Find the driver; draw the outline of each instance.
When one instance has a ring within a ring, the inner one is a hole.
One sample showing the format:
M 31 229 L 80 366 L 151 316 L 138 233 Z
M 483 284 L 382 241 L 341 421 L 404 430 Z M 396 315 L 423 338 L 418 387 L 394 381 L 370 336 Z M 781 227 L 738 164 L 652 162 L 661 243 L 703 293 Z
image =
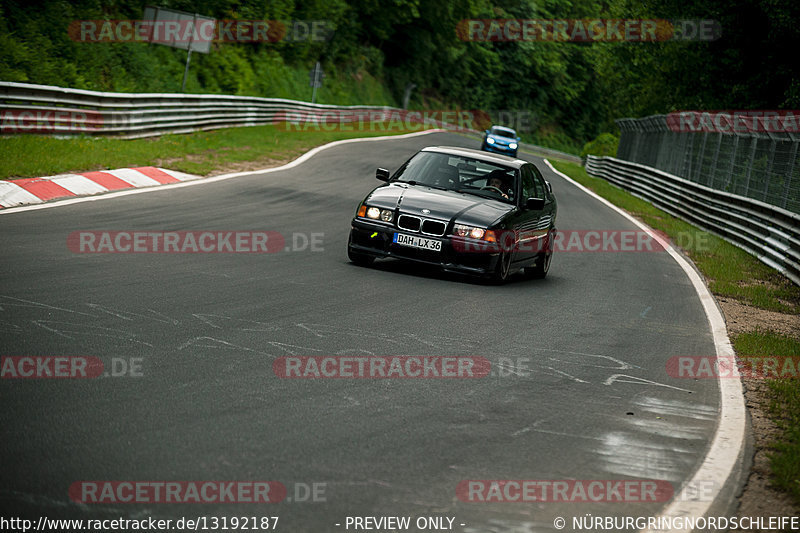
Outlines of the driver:
M 492 187 L 496 188 L 500 190 L 503 197 L 507 199 L 510 197 L 504 191 L 508 189 L 504 182 L 503 177 L 505 173 L 501 171 L 493 171 L 488 175 L 486 185 L 488 187 Z

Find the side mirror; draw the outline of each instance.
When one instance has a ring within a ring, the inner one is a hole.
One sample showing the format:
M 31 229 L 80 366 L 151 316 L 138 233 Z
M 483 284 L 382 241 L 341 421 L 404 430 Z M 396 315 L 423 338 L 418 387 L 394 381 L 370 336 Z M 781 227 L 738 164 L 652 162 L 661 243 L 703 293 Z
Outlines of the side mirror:
M 526 209 L 533 210 L 542 210 L 545 205 L 545 200 L 541 198 L 527 198 L 525 205 Z
M 376 171 L 376 178 L 382 181 L 387 181 L 388 183 L 390 176 L 390 172 L 386 169 L 382 168 L 378 168 Z
M 547 188 L 549 193 L 552 193 L 552 187 L 550 182 L 549 181 L 545 181 L 546 185 Z
M 489 130 L 484 130 L 484 133 L 488 135 L 490 133 Z
M 520 136 L 516 137 L 516 141 L 518 142 L 522 139 L 519 137 Z

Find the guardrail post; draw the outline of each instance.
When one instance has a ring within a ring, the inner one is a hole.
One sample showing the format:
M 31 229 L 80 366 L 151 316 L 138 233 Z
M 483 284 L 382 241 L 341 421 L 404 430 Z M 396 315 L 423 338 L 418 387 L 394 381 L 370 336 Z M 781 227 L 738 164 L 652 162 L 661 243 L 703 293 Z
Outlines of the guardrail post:
M 785 183 L 784 190 L 783 198 L 781 207 L 786 208 L 787 203 L 791 188 L 790 187 L 794 178 L 793 174 L 798 148 L 798 142 L 792 142 L 792 149 L 790 157 L 790 165 L 787 174 Z M 800 202 L 800 193 L 797 198 Z
M 764 187 L 762 196 L 762 200 L 766 201 L 769 189 L 769 183 L 772 177 L 772 170 L 775 156 L 776 146 L 776 142 L 773 138 L 770 142 L 770 149 L 768 159 L 768 163 L 766 172 L 764 176 Z
M 745 185 L 744 196 L 749 196 L 749 192 L 751 176 L 752 168 L 755 161 L 755 157 L 756 153 L 758 138 L 754 135 L 751 142 L 751 151 L 745 179 Z

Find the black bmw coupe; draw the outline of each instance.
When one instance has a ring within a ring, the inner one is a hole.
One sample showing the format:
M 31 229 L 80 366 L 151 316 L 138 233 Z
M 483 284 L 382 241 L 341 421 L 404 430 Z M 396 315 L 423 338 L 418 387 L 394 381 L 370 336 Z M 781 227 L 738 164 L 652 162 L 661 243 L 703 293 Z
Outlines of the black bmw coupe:
M 374 189 L 359 205 L 353 219 L 348 245 L 348 256 L 353 263 L 368 266 L 377 258 L 395 258 L 436 265 L 445 270 L 505 281 L 513 273 L 521 269 L 532 278 L 545 278 L 551 263 L 557 206 L 551 187 L 534 164 L 511 157 L 457 147 L 427 147 L 416 153 L 392 175 L 386 169 L 378 168 L 375 176 L 385 183 Z

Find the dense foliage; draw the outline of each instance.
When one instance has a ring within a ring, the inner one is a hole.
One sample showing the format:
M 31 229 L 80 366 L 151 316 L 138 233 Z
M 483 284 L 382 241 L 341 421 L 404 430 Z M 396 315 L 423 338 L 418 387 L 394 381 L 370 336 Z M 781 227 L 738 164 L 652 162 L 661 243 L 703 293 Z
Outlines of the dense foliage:
M 319 59 L 327 74 L 317 101 L 342 104 L 366 103 L 399 105 L 409 83 L 417 87 L 411 94 L 411 107 L 524 111 L 533 117 L 534 138 L 573 139 L 576 147 L 604 132 L 615 132 L 614 118 L 690 109 L 800 108 L 800 76 L 795 55 L 800 41 L 800 3 L 793 0 L 698 0 L 689 4 L 680 0 L 497 0 L 229 0 L 0 0 L 0 79 L 111 91 L 179 92 L 186 51 L 142 43 L 84 43 L 71 40 L 66 30 L 72 20 L 140 19 L 147 3 L 224 19 L 324 20 L 336 28 L 331 40 L 321 42 L 215 43 L 210 54 L 193 54 L 186 92 L 209 92 L 309 99 L 308 69 Z M 550 19 L 605 18 L 715 19 L 721 23 L 722 37 L 712 42 L 575 43 L 530 41 L 496 42 L 470 42 L 459 39 L 456 29 L 461 20 L 492 18 Z

